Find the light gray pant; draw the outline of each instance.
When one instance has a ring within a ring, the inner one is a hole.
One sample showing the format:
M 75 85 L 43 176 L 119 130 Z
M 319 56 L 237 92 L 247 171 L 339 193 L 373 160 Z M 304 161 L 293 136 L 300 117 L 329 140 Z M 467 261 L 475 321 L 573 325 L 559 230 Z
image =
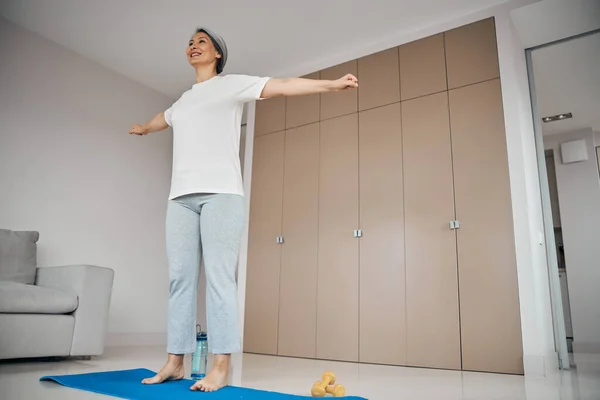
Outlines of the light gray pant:
M 183 354 L 194 353 L 195 347 L 197 290 L 198 286 L 201 261 L 203 258 L 207 283 L 206 298 L 206 308 L 209 351 L 214 354 L 227 354 L 240 352 L 240 334 L 239 330 L 236 273 L 241 237 L 245 222 L 245 202 L 243 196 L 224 194 L 191 194 L 170 200 L 168 204 L 166 225 L 167 253 L 169 263 L 170 285 L 167 352 L 173 354 Z

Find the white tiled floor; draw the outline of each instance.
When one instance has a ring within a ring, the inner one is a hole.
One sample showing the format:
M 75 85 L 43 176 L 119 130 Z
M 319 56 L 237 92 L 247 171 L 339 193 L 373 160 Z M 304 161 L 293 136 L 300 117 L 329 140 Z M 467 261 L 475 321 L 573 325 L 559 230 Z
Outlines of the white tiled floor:
M 600 400 L 600 355 L 580 355 L 575 357 L 576 369 L 541 378 L 475 373 L 341 363 L 250 355 L 244 355 L 241 359 L 242 367 L 235 370 L 232 384 L 299 395 L 309 395 L 311 386 L 325 370 L 332 370 L 337 374 L 338 380 L 346 386 L 348 395 L 362 396 L 372 400 L 422 399 L 435 400 Z M 165 360 L 164 349 L 155 347 L 140 348 L 109 348 L 103 356 L 87 361 L 64 360 L 57 362 L 0 362 L 0 400 L 75 400 L 99 399 L 107 397 L 61 387 L 55 384 L 37 381 L 42 375 L 77 373 L 135 368 L 159 369 Z

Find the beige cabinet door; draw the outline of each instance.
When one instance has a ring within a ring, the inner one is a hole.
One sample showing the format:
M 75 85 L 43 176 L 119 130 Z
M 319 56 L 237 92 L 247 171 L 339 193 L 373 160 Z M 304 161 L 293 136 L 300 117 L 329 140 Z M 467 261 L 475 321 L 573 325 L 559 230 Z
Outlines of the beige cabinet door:
M 406 334 L 404 226 L 402 164 L 402 139 L 400 109 L 400 102 L 390 105 L 359 113 L 360 217 L 360 227 L 363 233 L 360 242 L 360 362 L 371 363 L 406 365 Z
M 456 238 L 455 231 L 450 229 L 450 221 L 454 220 L 454 203 L 450 130 L 447 91 L 408 101 L 402 103 L 402 117 L 404 152 L 404 176 L 406 235 L 406 288 L 408 365 L 414 366 L 453 369 L 461 369 Z
M 285 131 L 272 134 L 257 137 L 254 142 L 252 185 L 250 207 L 248 262 L 247 269 L 244 351 L 253 353 L 277 355 L 280 278 L 281 245 L 277 239 L 281 234 L 284 161 L 284 147 Z
M 401 84 L 401 97 L 402 101 L 440 92 L 447 90 L 446 63 L 445 57 L 444 38 L 444 34 L 438 34 L 403 45 L 399 47 L 400 72 Z
M 399 64 L 398 47 L 364 57 L 358 60 L 358 74 L 359 86 L 358 90 L 359 110 L 361 111 L 395 103 L 400 101 Z
M 454 29 L 445 33 L 445 43 L 448 79 L 448 87 L 452 89 L 500 77 L 494 18 L 489 18 L 478 22 Z
M 320 121 L 319 120 L 320 114 L 320 94 L 310 94 L 312 95 L 296 96 L 291 96 L 286 98 L 286 128 L 288 129 Z M 320 73 L 318 72 L 303 77 L 309 79 L 320 79 Z
M 358 114 L 353 114 L 321 122 L 320 159 L 318 264 L 317 331 L 317 358 L 347 361 L 358 361 L 359 298 L 358 239 L 354 237 L 353 232 L 358 229 Z
M 268 99 L 256 101 L 255 122 L 254 136 L 258 136 L 285 130 L 286 108 L 286 97 L 275 97 Z
M 463 370 L 468 370 L 523 374 L 522 344 L 513 221 L 502 98 L 500 79 L 490 81 L 450 91 L 450 110 L 455 186 L 456 215 L 461 227 L 457 230 Z
M 317 123 L 286 131 L 283 209 L 283 232 L 284 242 L 282 250 L 278 355 L 311 358 L 316 358 L 317 269 L 317 257 L 319 182 L 319 124 Z
M 321 94 L 321 104 L 320 121 L 358 112 L 358 90 L 344 90 L 346 91 L 326 92 Z M 321 79 L 328 80 L 335 80 L 341 78 L 347 74 L 351 74 L 357 77 L 357 61 L 355 60 L 332 67 L 325 70 L 321 71 Z

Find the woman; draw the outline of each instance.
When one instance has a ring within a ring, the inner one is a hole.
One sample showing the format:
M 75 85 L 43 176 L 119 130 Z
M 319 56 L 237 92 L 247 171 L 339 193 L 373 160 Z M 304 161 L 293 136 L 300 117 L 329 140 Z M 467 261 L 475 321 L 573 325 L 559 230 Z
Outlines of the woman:
M 200 262 L 202 256 L 206 270 L 207 286 L 206 302 L 210 352 L 214 355 L 214 365 L 206 377 L 192 385 L 192 390 L 215 391 L 227 385 L 230 355 L 240 351 L 236 280 L 235 276 L 242 233 L 246 219 L 239 154 L 240 129 L 243 106 L 246 102 L 278 96 L 302 95 L 357 88 L 357 79 L 350 74 L 334 81 L 300 79 L 273 79 L 239 75 L 220 76 L 227 61 L 227 48 L 224 39 L 209 29 L 197 29 L 186 49 L 187 60 L 196 70 L 196 84 L 182 95 L 171 107 L 144 125 L 133 125 L 129 134 L 144 135 L 173 126 L 173 167 L 166 222 L 167 253 L 169 262 L 170 286 L 168 328 L 167 363 L 156 376 L 144 380 L 143 384 L 154 384 L 184 378 L 183 355 L 195 352 L 196 301 Z

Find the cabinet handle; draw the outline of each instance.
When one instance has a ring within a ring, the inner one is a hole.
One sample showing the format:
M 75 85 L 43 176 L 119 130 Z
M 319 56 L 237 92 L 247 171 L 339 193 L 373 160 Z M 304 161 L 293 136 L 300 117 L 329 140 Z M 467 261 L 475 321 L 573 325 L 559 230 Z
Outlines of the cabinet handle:
M 277 236 L 276 239 L 276 243 L 279 244 L 283 244 L 284 242 L 284 238 L 281 236 Z
M 455 230 L 460 228 L 460 221 L 456 220 L 452 221 L 450 221 L 449 225 L 451 230 Z
M 363 235 L 363 231 L 359 229 L 360 230 L 354 230 L 354 238 L 361 238 Z

